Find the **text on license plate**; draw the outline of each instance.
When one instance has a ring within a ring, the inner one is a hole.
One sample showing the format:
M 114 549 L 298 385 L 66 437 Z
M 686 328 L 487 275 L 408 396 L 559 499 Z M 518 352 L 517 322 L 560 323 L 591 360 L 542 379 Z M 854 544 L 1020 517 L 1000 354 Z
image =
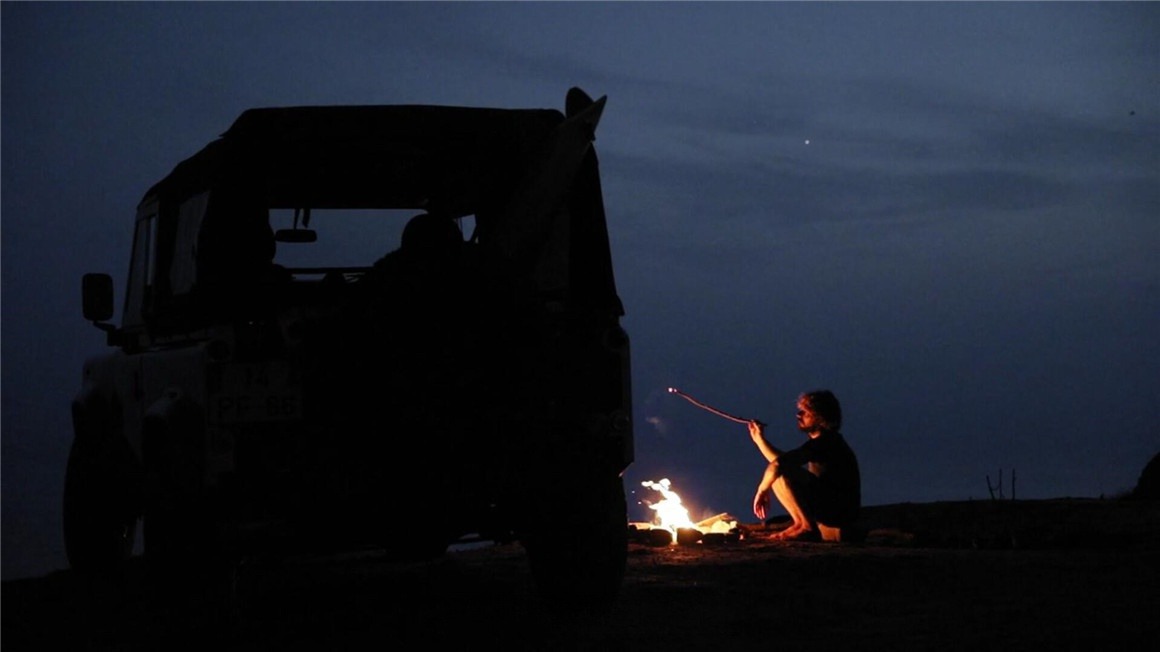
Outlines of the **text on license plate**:
M 211 392 L 208 408 L 210 420 L 220 424 L 291 420 L 300 419 L 302 411 L 302 398 L 300 388 L 284 365 L 232 365 L 222 370 L 218 392 Z

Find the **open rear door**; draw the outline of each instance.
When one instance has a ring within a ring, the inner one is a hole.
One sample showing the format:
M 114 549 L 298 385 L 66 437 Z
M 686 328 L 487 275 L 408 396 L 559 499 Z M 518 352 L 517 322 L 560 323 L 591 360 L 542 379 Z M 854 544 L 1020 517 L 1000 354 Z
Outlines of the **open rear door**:
M 566 119 L 558 125 L 544 149 L 525 175 L 505 209 L 502 225 L 493 236 L 500 249 L 509 260 L 520 262 L 531 262 L 544 247 L 553 234 L 567 234 L 566 223 L 560 224 L 569 217 L 560 210 L 567 194 L 595 138 L 595 131 L 605 106 L 606 96 L 593 100 L 577 87 L 569 91 L 566 102 Z

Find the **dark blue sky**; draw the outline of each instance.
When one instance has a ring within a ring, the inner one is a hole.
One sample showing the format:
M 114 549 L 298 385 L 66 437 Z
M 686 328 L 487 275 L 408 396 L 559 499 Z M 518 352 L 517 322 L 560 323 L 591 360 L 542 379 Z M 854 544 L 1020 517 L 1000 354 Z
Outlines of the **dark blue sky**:
M 123 282 L 134 208 L 148 186 L 229 126 L 240 112 L 254 106 L 399 103 L 561 108 L 569 86 L 609 99 L 597 136 L 617 279 L 633 344 L 637 461 L 625 477 L 636 498 L 655 498 L 640 482 L 668 477 L 695 517 L 726 511 L 751 521 L 750 501 L 764 463 L 743 429 L 664 392 L 671 385 L 732 413 L 766 420 L 774 444 L 796 445 L 792 406 L 799 391 L 828 386 L 843 402 L 846 435 L 861 457 L 866 504 L 988 497 L 986 478 L 1017 471 L 1019 497 L 1100 496 L 1127 491 L 1160 445 L 1160 49 L 1160 3 L 24 3 L 0 2 L 2 85 L 2 383 L 3 577 L 9 579 L 63 567 L 58 501 L 71 431 L 68 410 L 84 357 L 103 351 L 103 335 L 80 317 L 80 274 L 104 270 Z M 630 516 L 648 518 L 648 510 L 634 504 Z

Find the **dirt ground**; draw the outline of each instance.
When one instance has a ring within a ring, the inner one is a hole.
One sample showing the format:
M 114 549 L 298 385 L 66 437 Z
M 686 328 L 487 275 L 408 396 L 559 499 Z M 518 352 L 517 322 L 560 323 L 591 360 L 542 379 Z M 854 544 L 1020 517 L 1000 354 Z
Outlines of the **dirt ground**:
M 221 628 L 195 609 L 175 611 L 159 607 L 144 593 L 140 564 L 135 562 L 118 582 L 87 580 L 69 572 L 3 583 L 3 650 L 156 650 L 160 649 L 317 650 L 406 649 L 618 650 L 809 649 L 917 650 L 1152 649 L 1160 628 L 1160 504 L 1086 500 L 897 504 L 865 510 L 866 539 L 857 543 L 785 543 L 767 539 L 774 526 L 745 525 L 736 540 L 707 544 L 630 544 L 627 573 L 616 606 L 604 616 L 554 615 L 538 602 L 521 547 L 512 544 L 451 553 L 434 563 L 391 564 L 370 553 L 249 565 L 239 576 L 239 607 L 232 625 Z

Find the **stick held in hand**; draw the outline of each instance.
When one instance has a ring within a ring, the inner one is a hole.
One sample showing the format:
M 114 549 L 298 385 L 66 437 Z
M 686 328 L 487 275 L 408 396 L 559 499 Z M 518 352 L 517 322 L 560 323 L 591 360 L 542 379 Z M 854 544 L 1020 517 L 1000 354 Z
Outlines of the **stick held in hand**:
M 684 398 L 691 403 L 696 406 L 722 417 L 735 422 L 744 424 L 748 424 L 751 420 L 738 417 L 727 413 L 699 401 L 678 389 L 674 387 L 669 387 L 667 392 L 676 394 Z

